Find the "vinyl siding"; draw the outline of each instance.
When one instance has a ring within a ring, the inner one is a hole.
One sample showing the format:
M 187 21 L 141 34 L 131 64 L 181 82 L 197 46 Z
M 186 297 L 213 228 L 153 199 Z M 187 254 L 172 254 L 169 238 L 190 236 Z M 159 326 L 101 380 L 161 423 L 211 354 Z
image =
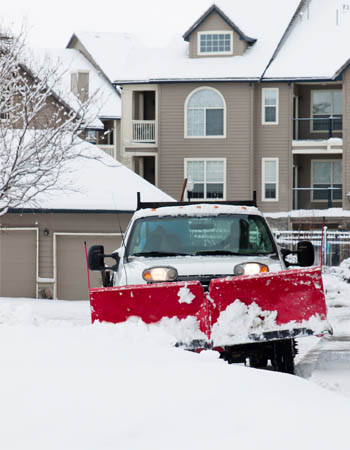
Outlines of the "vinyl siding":
M 115 138 L 116 152 L 117 160 L 121 161 L 121 120 L 119 119 L 114 122 L 115 124 L 115 131 L 116 133 Z
M 132 214 L 119 214 L 119 220 L 117 214 L 96 214 L 92 213 L 86 214 L 82 214 L 78 213 L 74 214 L 69 213 L 65 214 L 59 213 L 25 213 L 21 214 L 15 213 L 9 213 L 1 218 L 1 228 L 28 227 L 39 228 L 39 277 L 44 278 L 53 278 L 53 262 L 54 264 L 53 246 L 54 232 L 79 233 L 120 233 L 119 221 L 124 232 Z M 49 236 L 44 236 L 43 231 L 46 227 L 49 231 Z M 20 248 L 14 248 L 13 252 L 21 252 Z M 98 235 L 96 238 L 96 244 L 98 244 Z M 81 252 L 85 251 L 82 247 Z
M 179 200 L 184 179 L 184 158 L 226 158 L 227 181 L 226 198 L 231 200 L 248 199 L 252 198 L 251 162 L 251 154 L 252 138 L 251 131 L 252 105 L 251 98 L 253 90 L 248 83 L 219 83 L 206 85 L 217 89 L 223 96 L 226 103 L 226 138 L 184 138 L 184 125 L 185 116 L 184 111 L 186 98 L 191 92 L 202 85 L 195 83 L 185 83 L 181 84 L 165 84 L 160 86 L 159 105 L 159 161 L 158 170 L 159 188 Z
M 350 191 L 350 70 L 348 67 L 343 74 L 343 209 L 350 209 L 350 202 L 348 197 L 346 197 L 346 193 Z
M 197 47 L 198 43 L 198 32 L 209 31 L 233 31 L 233 55 L 228 55 L 228 57 L 233 56 L 242 55 L 248 47 L 247 43 L 243 40 L 241 40 L 239 36 L 236 32 L 232 30 L 231 26 L 227 24 L 227 22 L 223 20 L 219 14 L 213 11 L 206 19 L 191 35 L 189 41 L 189 56 L 192 58 L 200 57 L 200 58 L 208 56 L 199 56 Z M 209 56 L 209 57 L 218 57 L 217 55 Z
M 255 188 L 257 195 L 258 206 L 263 211 L 268 212 L 289 211 L 292 207 L 292 166 L 293 162 L 291 146 L 292 142 L 292 88 L 286 83 L 255 84 L 254 119 L 254 130 Z M 279 157 L 279 201 L 262 201 L 262 158 L 274 158 Z M 277 125 L 262 125 L 262 88 L 279 88 L 279 116 Z

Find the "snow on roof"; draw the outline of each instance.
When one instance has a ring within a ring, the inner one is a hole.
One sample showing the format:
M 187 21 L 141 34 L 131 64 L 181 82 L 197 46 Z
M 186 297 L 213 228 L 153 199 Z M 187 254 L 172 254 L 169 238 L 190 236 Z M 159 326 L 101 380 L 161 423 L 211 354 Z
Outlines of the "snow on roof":
M 185 30 L 179 30 L 179 35 L 162 47 L 147 46 L 144 40 L 138 39 L 136 35 L 112 33 L 76 33 L 77 37 L 104 71 L 111 81 L 120 82 L 124 81 L 135 82 L 199 79 L 203 80 L 260 78 L 270 60 L 280 40 L 288 26 L 301 0 L 289 0 L 285 3 L 278 0 L 249 0 L 238 2 L 230 0 L 219 0 L 216 4 L 245 34 L 258 40 L 242 56 L 228 57 L 217 57 L 213 65 L 213 58 L 188 58 L 188 43 L 183 40 L 182 34 Z M 159 36 L 159 41 L 163 41 L 163 36 Z M 199 11 L 198 19 L 203 11 Z M 110 55 L 117 55 L 113 59 Z
M 79 157 L 68 162 L 55 190 L 39 194 L 34 205 L 23 205 L 23 208 L 35 208 L 55 210 L 118 211 L 136 211 L 137 199 L 137 192 L 141 193 L 142 200 L 147 202 L 154 201 L 159 202 L 174 201 L 174 199 L 159 189 L 95 146 L 82 140 L 77 147 L 78 153 L 83 151 L 87 158 Z
M 350 39 L 350 3 L 338 0 L 311 0 L 304 8 L 295 22 L 289 35 L 271 66 L 264 75 L 268 78 L 293 78 L 330 79 L 335 77 L 340 69 L 349 60 L 349 52 L 348 43 Z
M 128 60 L 137 49 L 144 46 L 139 41 L 136 35 L 125 33 L 95 32 L 87 32 L 81 31 L 75 33 L 75 35 L 91 55 L 95 61 L 102 69 L 111 82 L 116 78 L 122 67 L 126 66 Z
M 46 64 L 54 67 L 59 66 L 59 70 L 62 72 L 57 90 L 58 95 L 69 105 L 74 109 L 77 105 L 77 98 L 71 91 L 71 73 L 82 71 L 83 72 L 89 71 L 89 95 L 91 98 L 96 92 L 96 98 L 91 103 L 91 107 L 89 113 L 91 116 L 96 118 L 91 125 L 98 128 L 103 128 L 103 125 L 98 118 L 121 118 L 121 100 L 118 94 L 114 88 L 102 74 L 98 72 L 95 68 L 82 53 L 74 49 L 44 49 L 30 49 L 30 53 L 35 59 L 37 64 Z M 36 70 L 33 61 L 31 64 Z

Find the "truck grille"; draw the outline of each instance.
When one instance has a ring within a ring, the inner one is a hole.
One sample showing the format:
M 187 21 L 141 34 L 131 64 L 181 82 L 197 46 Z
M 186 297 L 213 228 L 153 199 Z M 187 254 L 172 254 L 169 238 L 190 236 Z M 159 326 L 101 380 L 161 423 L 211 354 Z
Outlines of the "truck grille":
M 231 277 L 233 276 L 232 272 L 231 274 L 225 274 L 205 275 L 199 275 L 179 276 L 177 277 L 176 281 L 199 281 L 203 287 L 203 288 L 206 293 L 209 289 L 209 285 L 211 281 L 211 280 L 219 278 Z

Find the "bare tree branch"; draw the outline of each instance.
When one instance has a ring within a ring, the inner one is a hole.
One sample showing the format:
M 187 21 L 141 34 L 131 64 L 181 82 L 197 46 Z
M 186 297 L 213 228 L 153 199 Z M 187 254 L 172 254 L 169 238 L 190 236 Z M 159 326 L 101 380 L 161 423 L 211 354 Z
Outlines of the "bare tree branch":
M 91 125 L 96 118 L 96 108 L 91 107 L 100 93 L 93 93 L 85 102 L 74 96 L 74 101 L 67 103 L 67 92 L 61 92 L 60 78 L 64 75 L 59 63 L 49 65 L 47 61 L 38 62 L 33 60 L 25 45 L 25 34 L 23 30 L 17 37 L 8 30 L 3 30 L 0 34 L 0 215 L 4 214 L 11 208 L 26 207 L 35 205 L 37 196 L 41 193 L 59 189 L 58 182 L 63 171 L 68 170 L 69 162 L 76 158 L 87 157 L 80 144 L 83 131 Z

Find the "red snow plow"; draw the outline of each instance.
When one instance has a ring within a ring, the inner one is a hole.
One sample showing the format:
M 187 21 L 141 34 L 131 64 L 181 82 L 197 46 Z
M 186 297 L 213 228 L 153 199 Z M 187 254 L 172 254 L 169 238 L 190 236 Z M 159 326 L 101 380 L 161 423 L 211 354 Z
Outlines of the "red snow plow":
M 314 261 L 312 244 L 302 241 L 295 252 L 279 250 L 265 221 L 256 209 L 245 205 L 224 205 L 216 203 L 213 205 L 200 205 L 201 211 L 196 210 L 198 205 L 173 205 L 162 208 L 142 209 L 143 213 L 137 212 L 126 235 L 123 248 L 111 255 L 104 255 L 102 246 L 93 246 L 89 252 L 89 269 L 104 272 L 108 269 L 103 258 L 112 257 L 117 262 L 113 267 L 113 275 L 103 288 L 89 288 L 92 321 L 119 323 L 136 318 L 147 324 L 160 326 L 174 334 L 176 345 L 196 351 L 206 348 L 215 348 L 229 362 L 249 362 L 252 367 L 265 367 L 270 360 L 276 370 L 293 373 L 296 346 L 294 338 L 315 334 L 320 335 L 331 331 L 326 316 L 326 307 L 321 272 L 321 267 L 284 269 L 284 255 L 295 253 L 299 262 L 295 264 L 307 266 Z M 161 251 L 153 245 L 148 249 L 147 244 L 151 238 L 151 232 L 155 231 L 158 243 L 162 240 L 158 227 L 159 223 L 173 233 L 165 242 L 176 242 L 176 252 L 165 249 Z M 233 251 L 219 246 L 219 239 L 226 241 L 225 231 L 234 228 L 228 243 L 235 247 Z M 178 236 L 184 240 L 185 235 L 189 240 L 187 246 L 180 247 Z M 282 264 L 279 271 L 268 271 L 272 266 Z M 137 281 L 139 272 L 143 276 L 142 281 Z

